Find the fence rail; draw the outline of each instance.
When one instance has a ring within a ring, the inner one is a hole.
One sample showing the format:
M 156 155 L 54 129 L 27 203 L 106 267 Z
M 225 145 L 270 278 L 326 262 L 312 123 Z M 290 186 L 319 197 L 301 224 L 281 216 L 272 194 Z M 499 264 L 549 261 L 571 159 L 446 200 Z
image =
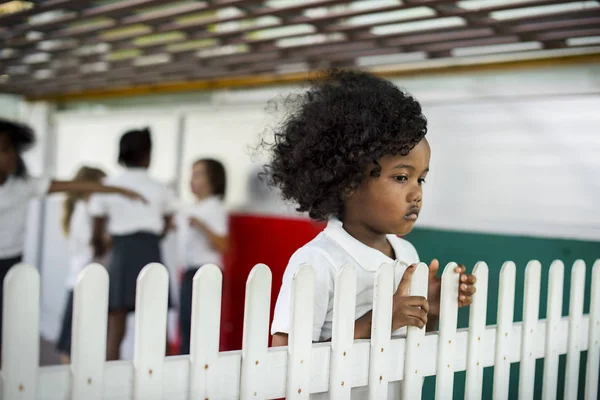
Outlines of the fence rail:
M 588 350 L 585 390 L 585 399 L 597 399 L 600 361 L 600 263 L 598 259 L 592 270 L 590 315 L 583 315 L 586 264 L 577 260 L 571 270 L 569 317 L 562 317 L 564 263 L 556 260 L 549 269 L 547 319 L 538 319 L 541 264 L 533 260 L 526 266 L 523 322 L 513 322 L 516 265 L 510 261 L 503 265 L 500 276 L 497 326 L 486 326 L 488 267 L 481 261 L 473 269 L 478 281 L 470 316 L 469 329 L 457 329 L 458 276 L 454 271 L 455 263 L 447 264 L 442 276 L 440 332 L 425 334 L 424 329 L 408 328 L 407 338 L 390 338 L 390 331 L 393 272 L 391 265 L 383 265 L 376 277 L 371 340 L 353 341 L 354 311 L 353 297 L 344 293 L 355 293 L 356 277 L 352 266 L 343 267 L 335 281 L 333 337 L 330 343 L 311 343 L 314 285 L 314 272 L 310 266 L 301 266 L 294 278 L 291 329 L 288 348 L 268 348 L 271 271 L 261 263 L 252 270 L 247 282 L 242 351 L 218 353 L 219 343 L 222 276 L 219 268 L 211 264 L 200 269 L 194 279 L 191 348 L 190 356 L 165 357 L 168 276 L 165 266 L 150 263 L 139 275 L 137 286 L 134 361 L 105 362 L 108 297 L 108 274 L 103 266 L 93 263 L 80 274 L 74 296 L 72 362 L 70 366 L 39 367 L 40 278 L 36 269 L 22 264 L 11 269 L 4 282 L 3 345 L 1 392 L 4 400 L 79 399 L 143 400 L 152 399 L 270 399 L 274 398 L 307 399 L 310 394 L 327 392 L 333 399 L 350 399 L 352 388 L 364 387 L 365 399 L 385 399 L 392 396 L 388 382 L 402 381 L 403 399 L 420 399 L 424 377 L 436 375 L 436 399 L 452 399 L 454 372 L 466 370 L 466 399 L 481 399 L 484 367 L 494 366 L 494 399 L 508 399 L 510 363 L 520 362 L 519 399 L 533 398 L 535 359 L 544 358 L 543 399 L 557 398 L 558 355 L 567 354 L 565 399 L 577 399 L 580 352 Z M 427 265 L 420 264 L 412 278 L 410 293 L 417 296 L 427 294 Z

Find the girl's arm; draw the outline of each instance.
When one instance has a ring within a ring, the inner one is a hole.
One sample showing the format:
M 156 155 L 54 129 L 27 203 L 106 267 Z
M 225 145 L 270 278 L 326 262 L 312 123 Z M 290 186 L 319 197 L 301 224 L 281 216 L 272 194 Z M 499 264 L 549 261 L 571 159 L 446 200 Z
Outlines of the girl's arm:
M 363 316 L 355 321 L 355 327 L 354 338 L 355 340 L 362 339 L 369 339 L 371 335 L 372 316 L 372 312 L 369 312 Z M 288 334 L 282 333 L 277 333 L 272 336 L 272 347 L 288 346 Z
M 211 230 L 208 226 L 197 218 L 191 217 L 190 220 L 190 225 L 205 234 L 213 248 L 223 254 L 223 253 L 227 252 L 229 245 L 229 239 L 227 235 L 222 236 L 217 234 Z
M 167 235 L 170 230 L 175 229 L 175 226 L 173 222 L 173 216 L 174 215 L 170 214 L 169 215 L 165 215 L 163 218 L 164 222 L 164 226 L 163 231 L 161 235 L 161 238 L 163 238 Z
M 107 242 L 105 238 L 106 227 L 107 217 L 94 217 L 93 222 L 92 245 L 94 252 L 94 257 L 99 258 L 105 255 L 107 251 Z
M 141 195 L 133 191 L 124 188 L 111 186 L 106 186 L 96 182 L 80 181 L 60 181 L 52 180 L 47 193 L 66 192 L 100 193 L 110 193 L 119 194 L 135 200 L 147 201 Z

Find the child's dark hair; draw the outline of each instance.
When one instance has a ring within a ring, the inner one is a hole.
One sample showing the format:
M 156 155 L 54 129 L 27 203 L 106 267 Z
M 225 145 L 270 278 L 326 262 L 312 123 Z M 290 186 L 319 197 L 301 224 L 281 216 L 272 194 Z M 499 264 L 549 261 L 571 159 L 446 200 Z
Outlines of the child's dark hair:
M 32 147 L 35 143 L 35 137 L 33 129 L 27 125 L 4 119 L 0 119 L 0 134 L 4 134 L 8 136 L 10 142 L 14 148 L 17 154 L 17 167 L 15 172 L 15 176 L 21 178 L 27 176 L 27 168 L 21 154 Z
M 138 130 L 130 130 L 123 134 L 120 140 L 119 147 L 119 155 L 118 160 L 119 164 L 129 167 L 133 167 L 138 166 L 150 156 L 152 145 L 151 136 L 149 128 Z
M 365 176 L 366 168 L 374 162 L 375 168 L 369 172 L 370 176 L 378 176 L 381 170 L 378 160 L 385 155 L 407 155 L 424 137 L 427 131 L 427 122 L 417 101 L 388 81 L 365 72 L 332 70 L 315 82 L 307 92 L 286 101 L 292 107 L 275 132 L 274 143 L 266 146 L 272 151 L 270 163 L 266 166 L 266 173 L 270 184 L 280 188 L 284 199 L 295 201 L 298 205 L 297 210 L 301 212 L 307 211 L 312 219 L 325 220 L 333 216 L 343 218 L 343 197 L 360 186 Z
M 206 173 L 208 177 L 212 190 L 212 194 L 218 196 L 222 199 L 225 197 L 226 191 L 226 172 L 224 167 L 222 163 L 214 159 L 207 158 L 205 159 L 200 159 L 195 162 L 194 165 L 201 163 L 205 165 L 206 169 Z

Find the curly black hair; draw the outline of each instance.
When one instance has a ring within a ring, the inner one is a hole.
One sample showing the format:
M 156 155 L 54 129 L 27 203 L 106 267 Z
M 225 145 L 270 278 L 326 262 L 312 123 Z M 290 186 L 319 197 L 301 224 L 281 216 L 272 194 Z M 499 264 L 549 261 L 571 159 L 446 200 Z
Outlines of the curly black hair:
M 314 82 L 309 90 L 304 93 L 287 99 L 288 113 L 281 123 L 275 128 L 274 142 L 265 145 L 271 152 L 270 163 L 264 168 L 269 184 L 280 188 L 283 198 L 297 203 L 299 212 L 308 212 L 310 217 L 317 220 L 326 220 L 331 217 L 343 218 L 343 196 L 359 187 L 366 174 L 367 167 L 374 163 L 376 167 L 368 173 L 372 176 L 378 176 L 381 170 L 378 161 L 384 155 L 406 155 L 425 137 L 427 130 L 427 121 L 417 101 L 388 81 L 363 71 L 333 70 Z
M 5 119 L 0 119 L 0 134 L 4 134 L 8 136 L 10 142 L 15 149 L 18 156 L 17 167 L 15 172 L 15 176 L 21 178 L 27 176 L 27 168 L 21 154 L 32 147 L 35 143 L 35 135 L 33 130 L 30 126 Z

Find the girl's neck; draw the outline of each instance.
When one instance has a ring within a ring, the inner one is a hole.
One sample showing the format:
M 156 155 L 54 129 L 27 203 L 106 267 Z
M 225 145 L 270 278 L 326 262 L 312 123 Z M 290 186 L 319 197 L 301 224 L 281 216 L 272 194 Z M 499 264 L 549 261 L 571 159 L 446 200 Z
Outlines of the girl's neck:
M 203 194 L 201 195 L 195 194 L 195 197 L 198 202 L 201 202 L 207 199 L 213 195 L 209 193 L 210 194 Z
M 343 227 L 346 232 L 359 241 L 367 246 L 380 251 L 389 257 L 395 260 L 395 254 L 393 249 L 387 238 L 386 233 L 377 232 L 370 228 L 366 225 L 359 222 L 349 222 L 343 221 Z

